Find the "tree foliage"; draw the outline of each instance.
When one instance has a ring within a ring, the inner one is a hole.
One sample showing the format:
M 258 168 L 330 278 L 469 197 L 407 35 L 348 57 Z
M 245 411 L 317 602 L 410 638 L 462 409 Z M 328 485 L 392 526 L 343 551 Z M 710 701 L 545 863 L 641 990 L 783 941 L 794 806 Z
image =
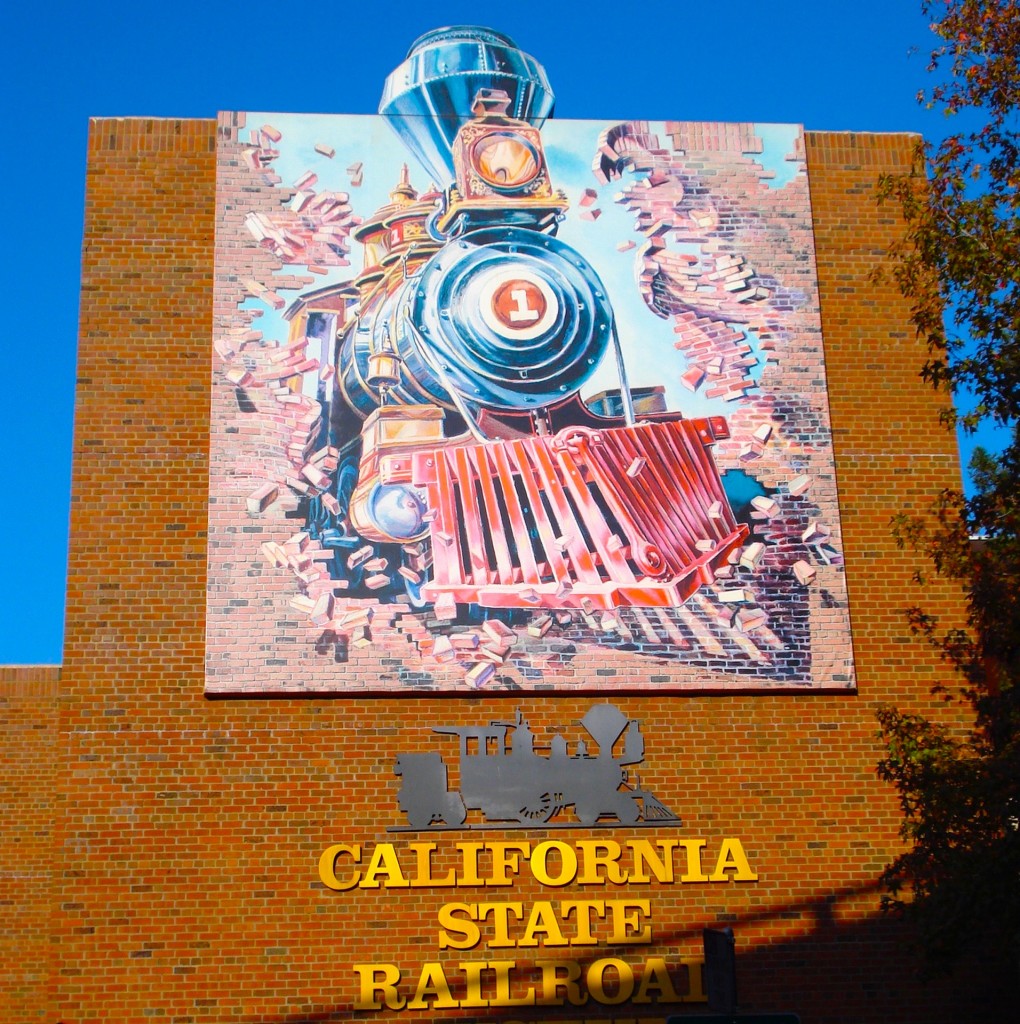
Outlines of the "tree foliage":
M 886 869 L 887 906 L 902 911 L 916 923 L 930 966 L 941 966 L 979 934 L 1015 968 L 1020 959 L 1020 429 L 1020 112 L 1020 0 L 923 0 L 922 6 L 939 41 L 928 66 L 938 84 L 920 95 L 922 102 L 946 112 L 951 131 L 937 147 L 919 145 L 912 173 L 882 178 L 879 199 L 899 203 L 907 223 L 904 241 L 891 252 L 893 276 L 910 302 L 913 321 L 929 352 L 921 377 L 970 407 L 945 412 L 946 424 L 971 429 L 988 420 L 1008 429 L 1010 439 L 999 457 L 978 449 L 971 467 L 974 493 L 948 489 L 935 498 L 930 516 L 897 520 L 897 540 L 925 555 L 926 568 L 915 575 L 921 583 L 932 573 L 962 585 L 967 611 L 966 628 L 947 628 L 921 607 L 908 611 L 912 630 L 942 653 L 953 679 L 935 688 L 942 699 L 962 702 L 973 723 L 964 735 L 923 717 L 884 707 L 878 715 L 886 752 L 877 769 L 899 792 L 907 850 Z

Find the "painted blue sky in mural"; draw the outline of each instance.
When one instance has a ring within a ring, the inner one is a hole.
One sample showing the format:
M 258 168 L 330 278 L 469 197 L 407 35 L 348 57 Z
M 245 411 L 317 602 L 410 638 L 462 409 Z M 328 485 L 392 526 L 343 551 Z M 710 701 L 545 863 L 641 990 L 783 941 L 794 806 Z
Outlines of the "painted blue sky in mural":
M 214 117 L 218 110 L 272 110 L 367 114 L 375 111 L 384 80 L 419 34 L 441 23 L 477 23 L 478 4 L 449 0 L 439 8 L 396 0 L 386 6 L 384 20 L 372 6 L 301 7 L 255 0 L 239 7 L 182 0 L 174 4 L 144 5 L 116 0 L 93 6 L 55 0 L 42 19 L 31 5 L 6 5 L 0 29 L 7 43 L 5 131 L 11 143 L 8 166 L 14 197 L 5 213 L 8 302 L 5 352 L 9 385 L 0 409 L 2 476 L 8 493 L 0 504 L 0 535 L 6 540 L 0 566 L 0 663 L 55 663 L 61 660 L 77 313 L 86 140 L 89 116 Z M 943 120 L 916 105 L 931 40 L 918 4 L 860 0 L 852 9 L 815 0 L 781 0 L 768 6 L 737 0 L 724 6 L 679 4 L 640 8 L 597 0 L 578 6 L 564 0 L 520 0 L 489 19 L 545 65 L 556 94 L 557 118 L 615 120 L 632 118 L 803 123 L 808 130 L 917 131 L 936 139 L 946 128 Z

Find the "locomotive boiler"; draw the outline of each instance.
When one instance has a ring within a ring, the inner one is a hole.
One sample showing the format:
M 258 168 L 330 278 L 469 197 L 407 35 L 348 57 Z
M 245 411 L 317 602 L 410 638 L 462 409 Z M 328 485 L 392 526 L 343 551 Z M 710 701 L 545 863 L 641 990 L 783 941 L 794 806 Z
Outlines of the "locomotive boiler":
M 435 605 L 443 618 L 471 608 L 576 608 L 586 612 L 628 605 L 681 605 L 744 540 L 748 529 L 735 521 L 709 447 L 729 434 L 723 417 L 688 419 L 665 408 L 662 388 L 630 389 L 612 305 L 602 281 L 584 256 L 556 236 L 569 204 L 551 180 L 540 129 L 552 99 L 541 68 L 506 37 L 487 29 L 452 28 L 423 35 L 388 81 L 381 109 L 422 164 L 446 187 L 415 191 L 406 165 L 387 205 L 365 220 L 353 235 L 364 251 L 364 269 L 345 291 L 330 359 L 336 371 L 328 404 L 328 439 L 338 459 L 332 490 L 310 501 L 308 530 L 335 552 L 332 570 L 352 594 Z M 606 359 L 616 366 L 619 386 L 585 402 L 582 391 Z

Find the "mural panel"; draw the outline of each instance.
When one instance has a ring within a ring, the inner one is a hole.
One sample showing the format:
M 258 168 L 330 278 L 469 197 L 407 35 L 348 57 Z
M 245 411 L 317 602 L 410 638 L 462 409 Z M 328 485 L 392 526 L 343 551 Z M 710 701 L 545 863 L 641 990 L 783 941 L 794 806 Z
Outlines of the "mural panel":
M 231 113 L 220 115 L 213 362 L 206 687 L 208 694 L 759 690 L 854 687 L 802 132 L 798 126 L 544 120 L 552 101 L 542 69 L 498 34 L 472 35 L 471 55 L 489 49 L 505 72 L 462 71 L 465 40 L 444 29 L 421 38 L 387 83 L 379 117 Z

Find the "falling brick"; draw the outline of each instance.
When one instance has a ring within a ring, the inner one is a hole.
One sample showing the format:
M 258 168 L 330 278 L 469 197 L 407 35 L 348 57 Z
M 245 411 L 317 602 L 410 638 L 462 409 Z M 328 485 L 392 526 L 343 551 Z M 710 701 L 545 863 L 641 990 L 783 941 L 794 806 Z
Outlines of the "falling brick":
M 493 641 L 484 645 L 479 648 L 478 655 L 497 664 L 502 664 L 506 661 L 511 649 L 511 645 L 506 643 L 498 644 Z
M 304 190 L 296 193 L 287 208 L 296 213 L 303 211 L 314 197 L 315 193 L 311 191 Z
M 512 644 L 516 643 L 518 637 L 516 631 L 505 623 L 498 619 L 488 619 L 482 625 L 483 630 L 494 642 Z
M 349 608 L 341 617 L 337 624 L 341 630 L 348 630 L 368 625 L 373 617 L 373 611 L 369 606 Z
M 779 505 L 775 500 L 768 497 L 759 495 L 751 499 L 751 505 L 760 512 L 769 517 L 775 516 L 779 509 Z
M 286 552 L 280 545 L 274 542 L 268 541 L 261 544 L 261 550 L 264 557 L 270 564 L 277 568 L 282 568 L 286 566 L 288 561 Z
M 527 631 L 530 636 L 538 638 L 544 636 L 550 629 L 553 623 L 553 617 L 549 614 L 544 614 L 532 621 L 527 627 Z
M 681 375 L 680 379 L 682 384 L 689 390 L 693 392 L 697 390 L 705 379 L 705 373 L 701 368 L 694 366 Z
M 810 520 L 808 526 L 803 532 L 800 539 L 807 544 L 819 544 L 824 542 L 829 536 L 829 529 L 817 520 Z
M 331 481 L 330 477 L 316 466 L 311 464 L 307 464 L 301 468 L 300 474 L 312 484 L 312 485 L 320 490 L 325 490 L 329 488 Z
M 811 481 L 809 476 L 805 475 L 798 475 L 789 481 L 787 485 L 787 492 L 793 496 L 798 496 L 802 495 L 809 489 Z
M 742 588 L 718 591 L 717 596 L 718 600 L 724 603 L 753 603 L 755 599 L 754 594 L 750 590 Z
M 319 143 L 314 146 L 314 151 L 331 160 L 335 155 L 335 148 L 325 144 Z
M 456 657 L 456 652 L 454 646 L 449 637 L 442 635 L 435 637 L 432 651 L 432 655 L 436 660 L 444 663 L 453 661 Z
M 749 570 L 753 570 L 757 568 L 765 552 L 765 545 L 760 542 L 754 542 L 743 549 L 740 556 L 740 565 Z
M 466 682 L 471 686 L 475 688 L 479 688 L 489 681 L 495 675 L 495 665 L 487 661 L 477 663 L 466 673 L 465 678 Z
M 389 575 L 380 573 L 369 576 L 365 578 L 364 583 L 367 588 L 373 590 L 377 590 L 386 586 L 392 581 Z
M 261 513 L 276 500 L 279 494 L 279 486 L 272 482 L 268 482 L 246 497 L 246 507 L 249 514 L 254 515 Z
M 817 570 L 805 560 L 799 560 L 792 565 L 792 570 L 797 581 L 802 585 L 808 585 L 813 582 L 817 574 Z
M 360 566 L 373 557 L 375 550 L 372 545 L 364 545 L 349 556 L 347 560 L 347 565 L 348 569 L 354 569 Z
M 324 626 L 331 620 L 332 616 L 334 600 L 332 594 L 327 592 L 322 594 L 317 600 L 310 615 L 311 622 L 315 625 L 320 626 Z
M 746 633 L 765 625 L 767 621 L 767 616 L 764 610 L 757 608 L 742 608 L 736 614 L 734 621 L 734 625 L 742 632 Z

